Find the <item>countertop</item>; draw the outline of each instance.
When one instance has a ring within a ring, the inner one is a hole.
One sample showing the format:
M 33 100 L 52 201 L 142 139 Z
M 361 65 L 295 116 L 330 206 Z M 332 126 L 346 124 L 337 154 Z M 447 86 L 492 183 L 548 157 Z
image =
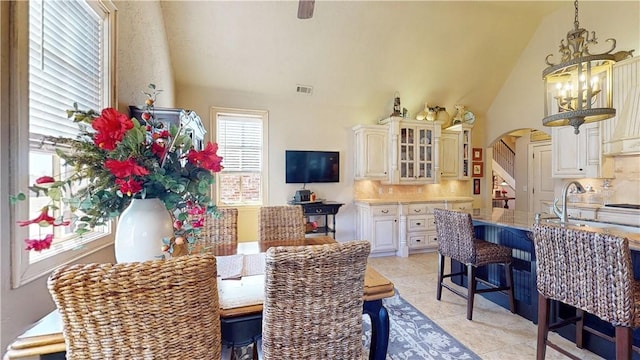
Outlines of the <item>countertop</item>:
M 535 214 L 527 212 L 498 208 L 491 209 L 474 209 L 470 212 L 474 222 L 485 223 L 513 228 L 530 232 L 535 221 Z M 595 232 L 608 233 L 625 237 L 629 239 L 630 243 L 630 248 L 634 250 L 640 250 L 640 228 L 631 226 L 624 226 L 616 224 L 600 223 L 595 227 L 586 225 L 564 225 L 571 228 L 582 229 Z M 583 224 L 590 222 L 577 220 L 576 223 Z M 624 228 L 633 230 L 638 232 L 628 232 Z M 543 215 L 542 221 L 547 221 Z
M 372 205 L 387 205 L 400 204 L 423 203 L 443 203 L 466 202 L 473 202 L 473 197 L 457 196 L 453 196 L 451 197 L 433 197 L 425 198 L 403 199 L 357 199 L 353 201 L 356 203 L 360 203 Z

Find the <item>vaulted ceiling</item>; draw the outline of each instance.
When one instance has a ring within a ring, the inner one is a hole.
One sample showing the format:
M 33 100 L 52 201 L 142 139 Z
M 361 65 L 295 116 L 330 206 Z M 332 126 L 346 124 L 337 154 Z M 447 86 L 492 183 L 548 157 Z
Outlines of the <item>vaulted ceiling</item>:
M 295 96 L 296 84 L 312 85 L 314 100 L 334 106 L 383 106 L 390 101 L 395 90 L 400 91 L 404 104 L 412 114 L 421 110 L 425 100 L 432 105 L 450 106 L 461 102 L 480 114 L 486 111 L 543 17 L 567 2 L 554 1 L 332 1 L 316 0 L 313 19 L 297 20 L 297 1 L 173 1 L 161 2 L 177 86 L 190 85 L 280 97 Z M 569 28 L 573 19 L 570 11 L 565 25 Z M 542 72 L 545 59 L 540 59 L 540 68 L 531 71 Z M 550 42 L 550 52 L 555 51 L 555 42 Z

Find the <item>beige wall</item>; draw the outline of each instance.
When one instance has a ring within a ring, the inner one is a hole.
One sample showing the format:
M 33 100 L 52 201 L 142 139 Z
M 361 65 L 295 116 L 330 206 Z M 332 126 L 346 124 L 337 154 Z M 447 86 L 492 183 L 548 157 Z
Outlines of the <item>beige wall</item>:
M 173 75 L 168 54 L 168 50 L 159 3 L 154 1 L 122 1 L 115 4 L 118 8 L 118 59 L 117 63 L 118 75 L 117 79 L 119 102 L 119 110 L 126 111 L 129 104 L 141 104 L 145 97 L 139 91 L 146 89 L 148 83 L 155 83 L 160 88 L 165 90 L 158 100 L 158 106 L 173 106 L 175 96 Z M 0 353 L 18 335 L 37 320 L 55 308 L 46 288 L 46 277 L 42 277 L 15 290 L 10 289 L 10 246 L 9 233 L 5 230 L 0 241 L 0 275 L 1 279 L 0 309 Z M 1 1 L 0 6 L 0 34 L 2 41 L 1 53 L 2 57 L 0 77 L 2 85 L 0 89 L 0 108 L 7 108 L 7 63 L 6 54 L 8 43 L 8 2 Z M 10 229 L 9 220 L 8 179 L 7 172 L 3 171 L 0 177 L 0 223 L 2 229 Z M 8 168 L 7 142 L 9 120 L 6 111 L 0 111 L 0 160 L 3 170 Z M 82 259 L 81 262 L 97 262 L 114 261 L 113 247 L 108 248 Z
M 115 2 L 119 10 L 118 33 L 118 65 L 119 73 L 117 86 L 118 90 L 118 107 L 120 111 L 128 111 L 128 105 L 142 105 L 146 97 L 140 92 L 148 90 L 147 86 L 151 83 L 155 84 L 162 92 L 157 98 L 156 107 L 174 107 L 175 101 L 174 79 L 162 12 L 158 1 L 119 1 Z

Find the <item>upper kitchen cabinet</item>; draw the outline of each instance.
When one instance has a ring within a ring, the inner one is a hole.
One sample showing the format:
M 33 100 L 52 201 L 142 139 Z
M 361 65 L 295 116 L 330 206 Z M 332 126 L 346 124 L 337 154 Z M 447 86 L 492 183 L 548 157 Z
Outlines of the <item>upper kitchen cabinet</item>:
M 400 117 L 390 117 L 379 123 L 389 126 L 390 162 L 388 182 L 392 184 L 422 184 L 437 183 L 439 179 L 439 140 L 441 133 L 441 122 L 422 121 L 405 119 Z
M 579 135 L 574 134 L 574 128 L 570 126 L 556 127 L 552 127 L 552 176 L 555 178 L 594 178 L 601 177 L 601 142 L 599 122 L 593 122 L 581 126 Z
M 440 165 L 441 179 L 457 179 L 458 175 L 458 161 L 459 157 L 458 152 L 459 138 L 457 133 L 452 131 L 443 130 L 440 139 L 441 148 L 440 155 Z
M 353 128 L 355 141 L 355 172 L 354 176 L 355 180 L 361 180 L 365 179 L 372 180 L 387 180 L 389 177 L 388 171 L 389 151 L 388 139 L 389 127 L 384 125 L 358 125 Z
M 457 124 L 442 131 L 440 139 L 441 147 L 439 164 L 442 179 L 451 179 L 468 180 L 470 176 L 471 140 L 471 131 L 472 125 L 466 124 Z

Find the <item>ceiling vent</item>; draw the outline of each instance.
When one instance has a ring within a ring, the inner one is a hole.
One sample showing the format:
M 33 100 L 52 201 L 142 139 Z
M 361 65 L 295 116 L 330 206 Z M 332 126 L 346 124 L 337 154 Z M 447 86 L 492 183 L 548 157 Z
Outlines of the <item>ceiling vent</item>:
M 313 88 L 312 86 L 302 85 L 298 84 L 296 88 L 296 90 L 298 93 L 310 95 L 312 94 Z

